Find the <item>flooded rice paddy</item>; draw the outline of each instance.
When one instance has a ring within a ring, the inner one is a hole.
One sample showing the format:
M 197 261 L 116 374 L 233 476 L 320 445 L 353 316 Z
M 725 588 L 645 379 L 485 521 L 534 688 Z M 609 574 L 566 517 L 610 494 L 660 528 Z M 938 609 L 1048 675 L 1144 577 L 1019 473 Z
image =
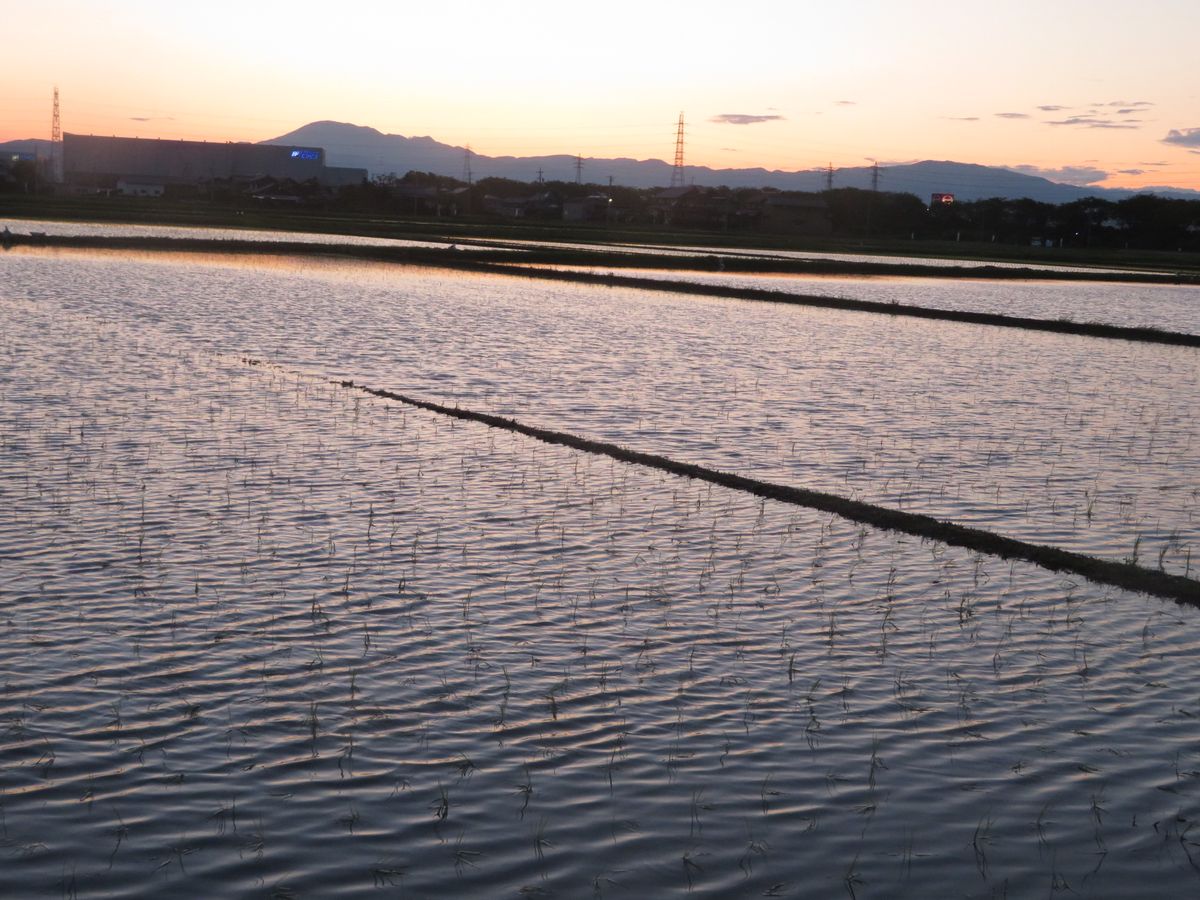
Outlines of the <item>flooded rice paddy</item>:
M 1196 576 L 1196 351 L 942 323 L 352 264 L 132 258 L 40 251 L 0 255 L 0 856 L 4 896 L 719 896 L 1116 896 L 1195 893 L 1200 742 L 1196 610 L 572 451 L 358 394 L 329 383 L 345 377 L 739 471 L 860 496 Z
M 74 314 L 119 315 L 154 340 L 168 340 L 265 359 L 287 367 L 491 413 L 761 479 L 812 488 L 986 529 L 1027 541 L 1195 576 L 1200 558 L 1200 359 L 1195 350 L 955 323 L 737 301 L 333 261 L 309 262 L 276 257 L 272 265 L 162 257 L 133 262 L 125 257 L 47 251 L 3 256 L 10 293 Z
M 805 294 L 930 308 L 1046 319 L 1166 330 L 1200 335 L 1200 286 L 1157 285 L 1093 282 L 1001 280 L 871 276 L 846 277 L 836 276 L 727 273 L 652 269 L 621 270 L 621 274 L 667 281 L 677 281 L 725 287 L 771 290 L 786 294 Z M 556 270 L 606 274 L 612 271 L 601 266 L 553 266 Z
M 690 245 L 642 244 L 620 243 L 538 242 L 490 239 L 489 244 L 517 249 L 539 249 L 548 247 L 577 250 L 590 250 L 601 249 L 655 256 L 687 254 L 706 255 L 711 260 L 723 258 L 806 261 L 932 267 L 953 269 L 987 267 L 1005 269 L 1034 270 L 1044 272 L 1131 273 L 1145 270 L 1123 268 L 1057 264 L 1032 261 L 1009 262 L 1000 260 L 935 257 L 912 255 L 901 256 L 884 254 L 809 251 L 792 251 L 779 249 L 761 250 L 757 249 Z

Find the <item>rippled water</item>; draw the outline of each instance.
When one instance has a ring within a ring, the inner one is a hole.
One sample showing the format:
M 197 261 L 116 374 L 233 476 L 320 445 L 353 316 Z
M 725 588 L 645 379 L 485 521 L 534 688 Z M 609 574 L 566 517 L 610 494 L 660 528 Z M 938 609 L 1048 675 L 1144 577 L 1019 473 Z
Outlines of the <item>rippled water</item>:
M 1146 271 L 1125 268 L 1060 265 L 1031 261 L 1009 262 L 995 260 L 935 257 L 912 255 L 891 255 L 805 251 L 771 250 L 685 245 L 655 245 L 622 243 L 536 242 L 492 239 L 488 242 L 497 245 L 527 249 L 546 247 L 587 250 L 604 249 L 617 249 L 624 253 L 635 253 L 653 256 L 687 254 L 709 254 L 719 257 L 732 257 L 746 259 L 774 259 L 826 261 L 894 265 L 913 265 L 952 268 L 973 268 L 984 267 L 1026 269 L 1049 272 L 1123 273 Z
M 1196 576 L 1200 552 L 1200 357 L 1196 350 L 981 326 L 573 285 L 338 262 L 204 260 L 31 251 L 0 256 L 9 295 L 77 314 L 121 317 L 153 342 L 166 338 L 201 347 L 267 358 L 289 367 L 483 410 L 753 476 L 838 493 L 981 527 L 1017 538 Z
M 1155 328 L 1200 335 L 1200 286 L 1083 282 L 887 277 L 858 277 L 763 275 L 666 270 L 621 270 L 620 274 L 663 280 L 824 296 L 943 309 L 960 310 L 1047 319 Z M 608 273 L 614 270 L 602 267 L 552 266 L 558 270 Z
M 0 894 L 7 896 L 360 896 L 379 890 L 413 896 L 974 896 L 1194 894 L 1200 745 L 1195 610 L 928 543 L 416 411 L 334 387 L 323 377 L 249 367 L 237 360 L 252 318 L 286 350 L 322 346 L 306 367 L 343 358 L 351 334 L 330 330 L 333 306 L 368 346 L 416 344 L 430 366 L 450 363 L 431 292 L 444 276 L 386 281 L 394 307 L 410 307 L 404 329 L 379 321 L 369 275 L 264 272 L 8 256 L 0 289 L 0 725 Z M 521 317 L 504 281 L 460 283 L 463 321 L 494 306 L 488 325 L 516 342 Z M 601 325 L 608 305 L 651 306 L 623 335 L 652 318 L 670 326 L 671 306 L 613 294 L 586 297 Z M 719 304 L 696 313 L 754 318 L 759 309 Z M 530 307 L 559 313 L 553 298 L 534 291 Z M 217 297 L 236 283 L 244 313 Z M 349 277 L 358 305 L 333 284 Z

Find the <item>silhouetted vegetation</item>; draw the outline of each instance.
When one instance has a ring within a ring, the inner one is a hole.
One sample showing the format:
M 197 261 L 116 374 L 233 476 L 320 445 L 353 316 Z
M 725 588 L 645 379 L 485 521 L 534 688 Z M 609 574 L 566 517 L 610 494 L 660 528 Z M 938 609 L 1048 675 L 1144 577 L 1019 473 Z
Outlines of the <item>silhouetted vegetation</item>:
M 932 208 L 929 213 L 928 237 L 952 240 L 1031 244 L 1062 247 L 1161 250 L 1200 250 L 1200 201 L 1160 197 L 1152 194 L 1139 194 L 1119 201 L 1091 197 L 1059 205 L 1042 203 L 1028 199 L 1010 200 L 996 198 Z
M 474 215 L 494 218 L 580 221 L 727 232 L 827 235 L 835 237 L 946 241 L 1068 248 L 1112 248 L 1146 250 L 1200 250 L 1200 201 L 1141 194 L 1118 201 L 1094 197 L 1057 205 L 1026 199 L 993 198 L 931 207 L 913 194 L 841 188 L 814 194 L 771 190 L 694 187 L 669 191 L 556 181 L 528 183 L 502 178 L 483 178 L 471 184 L 444 176 L 411 172 L 403 177 L 382 176 L 363 186 L 341 189 L 329 205 L 346 210 L 361 208 L 412 211 L 414 190 L 430 191 L 441 199 L 438 209 L 415 210 L 437 215 Z M 602 212 L 572 216 L 564 213 L 565 204 L 601 197 L 609 204 Z M 779 216 L 776 211 L 788 205 L 809 207 L 808 218 Z
M 788 245 L 796 240 L 841 242 L 893 252 L 911 252 L 911 241 L 926 242 L 920 252 L 951 256 L 961 252 L 1003 258 L 1054 249 L 1058 256 L 1113 250 L 1129 253 L 1200 252 L 1200 201 L 1141 194 L 1117 201 L 1093 197 L 1058 205 L 1027 199 L 994 198 L 932 206 L 913 194 L 843 188 L 816 193 L 692 186 L 663 190 L 558 181 L 524 182 L 490 176 L 472 181 L 426 172 L 391 173 L 342 188 L 269 179 L 166 186 L 161 197 L 122 197 L 117 190 L 84 193 L 47 182 L 32 164 L 16 163 L 5 168 L 0 179 L 1 213 L 138 221 L 230 221 L 245 225 L 290 210 L 292 215 L 325 220 L 334 231 L 379 231 L 378 217 L 393 217 L 401 230 L 432 228 L 443 232 L 490 223 L 499 232 L 512 228 L 548 230 L 534 237 L 567 238 L 576 227 L 601 226 L 611 239 L 618 228 L 644 239 L 703 241 L 705 232 L 720 242 Z M 355 222 L 359 216 L 372 216 L 371 222 Z

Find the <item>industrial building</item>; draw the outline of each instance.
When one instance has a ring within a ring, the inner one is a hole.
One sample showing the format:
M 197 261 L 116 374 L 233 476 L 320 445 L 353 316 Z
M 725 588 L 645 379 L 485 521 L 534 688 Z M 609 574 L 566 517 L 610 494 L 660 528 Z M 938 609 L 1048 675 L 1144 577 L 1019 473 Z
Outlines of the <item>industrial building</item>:
M 323 148 L 243 143 L 226 143 L 75 135 L 63 134 L 63 170 L 65 182 L 83 188 L 118 190 L 127 185 L 137 185 L 143 195 L 158 193 L 172 185 L 201 185 L 217 181 L 250 182 L 266 179 L 293 181 L 299 183 L 313 181 L 325 187 L 359 184 L 368 177 L 365 169 L 326 166 Z

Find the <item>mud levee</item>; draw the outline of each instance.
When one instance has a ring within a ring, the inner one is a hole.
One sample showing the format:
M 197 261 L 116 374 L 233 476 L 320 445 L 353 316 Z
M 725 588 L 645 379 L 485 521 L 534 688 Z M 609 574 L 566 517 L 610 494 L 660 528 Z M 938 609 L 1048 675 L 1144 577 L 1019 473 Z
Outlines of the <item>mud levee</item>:
M 1094 582 L 1168 598 L 1186 604 L 1200 607 L 1200 581 L 1130 564 L 1109 561 L 1040 544 L 1034 544 L 918 514 L 910 513 L 822 492 L 750 478 L 567 433 L 528 425 L 510 418 L 445 405 L 344 380 L 333 384 L 443 415 L 479 423 L 554 444 L 718 485 L 769 499 L 836 514 L 850 520 L 1009 559 L 1020 559 L 1051 570 L 1075 574 Z M 246 359 L 247 364 L 261 365 L 261 361 Z

